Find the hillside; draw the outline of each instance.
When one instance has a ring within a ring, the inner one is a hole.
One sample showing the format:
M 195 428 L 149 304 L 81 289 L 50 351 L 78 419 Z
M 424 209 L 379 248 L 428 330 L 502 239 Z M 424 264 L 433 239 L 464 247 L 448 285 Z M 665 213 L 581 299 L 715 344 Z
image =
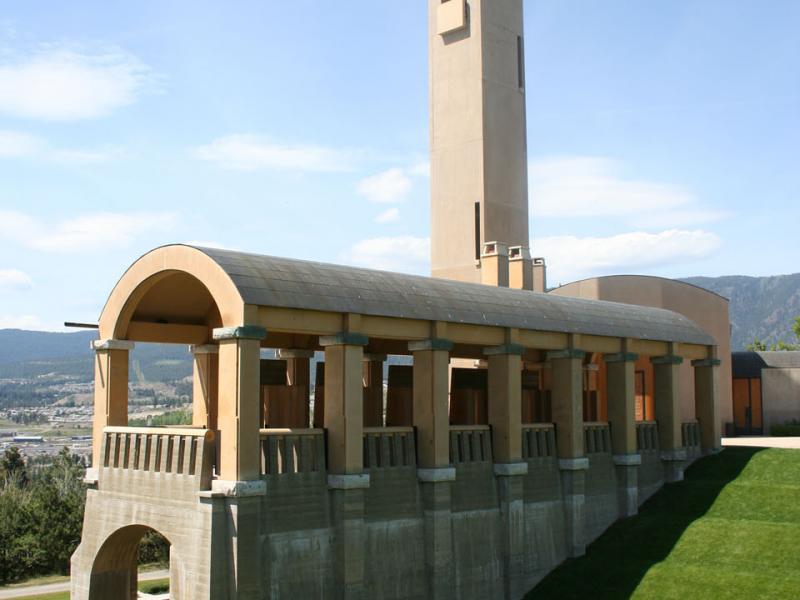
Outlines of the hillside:
M 97 338 L 97 331 L 82 331 L 70 333 L 39 332 L 7 329 L 0 331 L 0 378 L 29 379 L 51 374 L 67 377 L 80 381 L 91 381 L 93 377 L 92 353 L 89 342 Z M 167 382 L 181 379 L 191 375 L 191 361 L 186 345 L 171 345 L 137 344 L 131 356 L 131 377 L 132 381 Z
M 682 280 L 724 296 L 730 300 L 730 314 L 732 326 L 732 350 L 741 350 L 756 337 L 771 344 L 781 339 L 787 342 L 795 342 L 792 326 L 793 319 L 800 315 L 800 273 L 796 274 L 764 277 L 731 276 L 715 277 L 691 277 Z

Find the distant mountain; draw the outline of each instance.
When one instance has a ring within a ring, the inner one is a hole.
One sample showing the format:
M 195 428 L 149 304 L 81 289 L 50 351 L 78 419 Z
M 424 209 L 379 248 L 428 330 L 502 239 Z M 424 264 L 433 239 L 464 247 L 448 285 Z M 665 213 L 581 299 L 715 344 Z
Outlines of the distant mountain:
M 91 341 L 98 338 L 97 331 L 81 331 L 73 333 L 58 333 L 6 329 L 0 331 L 0 378 L 31 378 L 52 374 L 76 378 L 80 381 L 90 381 L 93 377 L 92 352 L 90 348 Z M 190 375 L 192 368 L 187 346 L 177 345 L 137 344 L 131 356 L 131 380 L 141 382 L 175 381 Z
M 741 350 L 755 338 L 771 343 L 781 340 L 791 343 L 797 342 L 791 329 L 794 318 L 800 315 L 800 273 L 796 274 L 764 277 L 731 276 L 715 277 L 692 277 L 681 280 L 727 297 L 730 301 L 730 316 L 732 324 L 732 350 Z

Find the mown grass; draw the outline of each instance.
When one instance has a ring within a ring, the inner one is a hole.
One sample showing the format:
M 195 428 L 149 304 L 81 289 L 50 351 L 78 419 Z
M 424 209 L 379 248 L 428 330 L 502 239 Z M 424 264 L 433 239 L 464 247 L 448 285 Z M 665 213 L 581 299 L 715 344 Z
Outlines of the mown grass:
M 565 563 L 549 575 L 525 597 L 530 600 L 553 598 L 667 600 L 703 599 L 736 600 L 800 598 L 800 553 L 796 550 L 800 535 L 800 450 L 729 448 L 720 454 L 703 459 L 686 471 L 686 481 L 667 486 L 642 507 L 638 516 L 617 523 L 588 548 L 585 556 Z
M 150 594 L 163 593 L 169 590 L 169 579 L 165 578 L 141 583 L 138 586 L 139 591 Z M 58 592 L 49 594 L 26 596 L 17 600 L 70 600 L 69 592 Z

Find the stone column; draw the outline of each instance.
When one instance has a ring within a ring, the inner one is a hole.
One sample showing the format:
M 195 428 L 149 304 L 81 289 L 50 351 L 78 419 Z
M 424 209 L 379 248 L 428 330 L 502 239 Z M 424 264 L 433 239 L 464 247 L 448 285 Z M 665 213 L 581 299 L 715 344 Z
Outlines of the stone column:
M 205 428 L 217 430 L 218 400 L 219 350 L 219 346 L 212 344 L 192 346 L 191 350 L 193 357 L 193 418 L 192 423 L 194 427 Z
M 449 354 L 453 343 L 443 339 L 430 339 L 409 344 L 409 349 L 413 354 L 413 422 L 416 429 L 418 464 L 418 475 L 421 487 L 424 516 L 424 539 L 429 599 L 451 598 L 453 594 L 453 557 L 451 512 L 452 508 L 451 491 L 451 482 L 455 480 L 455 469 L 450 465 L 448 400 L 449 388 Z
M 219 443 L 220 455 L 217 460 L 219 467 L 219 481 L 213 482 L 218 486 L 236 486 L 243 482 L 252 482 L 260 488 L 259 427 L 260 380 L 260 341 L 266 337 L 266 330 L 256 325 L 215 329 L 212 336 L 219 344 L 218 413 Z
M 383 378 L 384 366 L 387 356 L 384 354 L 365 354 L 363 358 L 363 393 L 364 427 L 379 427 L 383 426 Z
M 638 513 L 638 467 L 641 463 L 641 457 L 637 449 L 635 418 L 635 363 L 638 358 L 636 354 L 626 353 L 608 354 L 603 357 L 607 368 L 607 384 L 608 416 L 612 439 L 612 447 L 617 479 L 620 517 L 628 517 Z
M 682 443 L 681 426 L 680 385 L 679 377 L 680 365 L 684 362 L 682 357 L 671 354 L 652 358 L 651 361 L 654 366 L 654 394 L 655 414 L 658 425 L 659 442 L 661 457 L 665 467 L 665 481 L 670 482 L 682 481 L 686 457 L 686 453 Z
M 94 394 L 92 471 L 86 475 L 88 480 L 96 479 L 98 469 L 102 464 L 101 452 L 104 426 L 127 426 L 128 420 L 129 353 L 134 347 L 133 342 L 121 340 L 100 340 L 92 342 L 91 347 L 95 352 L 94 369 L 95 373 Z
M 717 367 L 721 364 L 720 360 L 712 358 L 692 361 L 695 377 L 695 409 L 700 428 L 701 447 L 704 454 L 717 453 L 721 448 L 721 439 L 720 422 L 718 410 L 719 400 L 719 390 L 716 378 L 718 371 Z
M 524 520 L 523 477 L 528 471 L 528 463 L 522 461 L 521 394 L 522 379 L 521 358 L 525 348 L 513 343 L 501 346 L 485 348 L 484 353 L 488 360 L 488 405 L 489 423 L 492 429 L 493 456 L 495 461 L 494 472 L 497 478 L 504 545 L 505 597 L 509 599 L 521 598 L 528 591 L 524 575 Z
M 337 335 L 320 338 L 320 345 L 325 348 L 325 391 L 324 424 L 327 432 L 328 454 L 328 486 L 331 491 L 331 503 L 333 516 L 335 569 L 337 596 L 348 599 L 366 598 L 364 586 L 365 566 L 364 542 L 365 538 L 364 511 L 364 490 L 369 487 L 369 475 L 363 471 L 363 393 L 362 374 L 363 348 L 368 342 L 368 338 L 360 333 L 345 332 Z
M 589 467 L 589 460 L 585 455 L 583 421 L 583 361 L 585 353 L 579 350 L 568 349 L 547 353 L 547 359 L 552 363 L 552 412 L 555 425 L 560 470 L 562 474 L 562 489 L 564 498 L 565 526 L 567 541 L 567 549 L 570 558 L 585 555 L 585 517 L 584 512 L 586 471 Z
M 278 354 L 279 359 L 286 361 L 287 377 L 287 383 L 292 392 L 292 402 L 297 404 L 291 411 L 293 426 L 305 428 L 310 427 L 310 362 L 314 355 L 314 351 L 302 349 L 279 349 Z
M 259 326 L 246 326 L 213 329 L 213 339 L 219 344 L 218 405 L 217 421 L 219 436 L 217 463 L 220 478 L 212 481 L 212 496 L 224 498 L 224 511 L 228 534 L 228 549 L 230 574 L 233 596 L 239 600 L 260 598 L 262 593 L 260 573 L 261 557 L 261 517 L 262 497 L 267 492 L 265 483 L 261 478 L 259 424 L 260 386 L 260 343 L 266 336 L 266 331 Z

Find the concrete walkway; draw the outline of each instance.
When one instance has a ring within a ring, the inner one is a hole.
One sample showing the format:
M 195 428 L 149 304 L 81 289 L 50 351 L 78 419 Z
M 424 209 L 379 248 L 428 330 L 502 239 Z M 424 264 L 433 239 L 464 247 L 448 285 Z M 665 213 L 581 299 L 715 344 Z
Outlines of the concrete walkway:
M 61 582 L 48 584 L 27 586 L 19 586 L 11 588 L 0 588 L 0 600 L 19 598 L 62 592 L 68 592 L 70 588 L 69 580 Z M 159 570 L 157 571 L 151 571 L 139 574 L 138 582 L 150 581 L 169 577 L 169 570 Z M 158 598 L 161 596 L 154 596 Z
M 757 436 L 748 436 L 746 437 L 722 438 L 722 443 L 723 447 L 754 447 L 773 448 L 796 449 L 800 449 L 800 437 L 779 437 Z

